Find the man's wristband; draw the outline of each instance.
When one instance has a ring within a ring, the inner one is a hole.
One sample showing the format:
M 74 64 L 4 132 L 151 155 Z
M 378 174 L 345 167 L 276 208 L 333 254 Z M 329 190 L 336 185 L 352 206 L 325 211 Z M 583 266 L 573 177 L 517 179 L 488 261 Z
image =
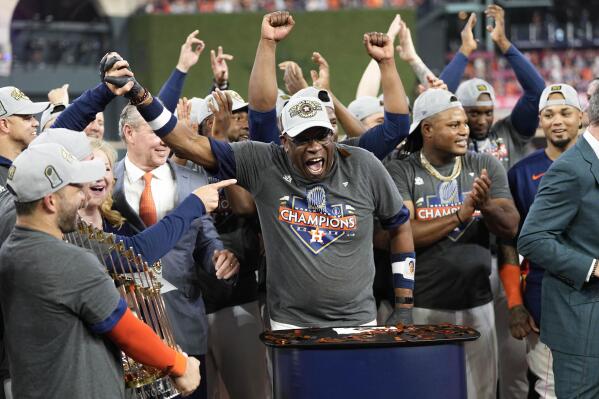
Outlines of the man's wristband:
M 130 104 L 134 106 L 137 106 L 143 103 L 147 100 L 150 94 L 148 90 L 147 89 L 143 89 L 143 95 L 136 98 L 131 98 L 130 100 Z
M 522 290 L 521 285 L 521 272 L 520 265 L 514 264 L 506 264 L 499 266 L 499 276 L 504 288 L 506 298 L 509 309 L 523 304 Z
M 396 305 L 401 304 L 414 304 L 414 298 L 412 297 L 401 297 L 395 296 L 395 303 Z
M 154 132 L 161 138 L 170 133 L 175 127 L 177 123 L 177 118 L 165 108 L 159 100 L 155 97 L 153 97 L 151 102 L 147 105 L 138 105 L 137 108 L 142 117 L 146 120 Z
M 460 218 L 457 210 L 454 214 L 456 217 L 458 221 L 460 226 L 464 224 Z
M 227 79 L 224 80 L 220 83 L 215 80 L 217 79 L 213 79 L 213 86 L 214 88 L 218 88 L 220 90 L 227 90 L 229 87 L 229 83 Z
M 414 290 L 415 266 L 415 253 L 413 252 L 405 253 L 391 254 L 391 262 L 394 288 L 410 289 Z

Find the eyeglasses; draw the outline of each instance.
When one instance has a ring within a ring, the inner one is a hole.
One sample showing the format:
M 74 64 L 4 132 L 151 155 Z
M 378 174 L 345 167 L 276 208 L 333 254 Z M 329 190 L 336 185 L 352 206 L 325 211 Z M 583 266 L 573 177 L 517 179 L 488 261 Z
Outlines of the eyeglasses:
M 332 132 L 329 130 L 320 130 L 317 134 L 313 135 L 303 134 L 303 133 L 298 136 L 290 139 L 294 144 L 298 146 L 300 145 L 304 145 L 314 140 L 323 145 L 327 144 L 330 140 L 332 136 Z

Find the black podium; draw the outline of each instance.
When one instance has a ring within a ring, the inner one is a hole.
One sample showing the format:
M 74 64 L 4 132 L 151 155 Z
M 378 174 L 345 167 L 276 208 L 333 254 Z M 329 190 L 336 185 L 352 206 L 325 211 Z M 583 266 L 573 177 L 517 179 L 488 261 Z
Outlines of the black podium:
M 414 399 L 463 399 L 467 398 L 463 342 L 477 339 L 480 335 L 476 330 L 466 327 L 444 324 L 400 327 L 373 327 L 285 330 L 263 333 L 260 340 L 271 349 L 273 367 L 274 399 L 332 399 L 337 398 L 350 399 L 354 398 L 383 399 L 399 398 Z

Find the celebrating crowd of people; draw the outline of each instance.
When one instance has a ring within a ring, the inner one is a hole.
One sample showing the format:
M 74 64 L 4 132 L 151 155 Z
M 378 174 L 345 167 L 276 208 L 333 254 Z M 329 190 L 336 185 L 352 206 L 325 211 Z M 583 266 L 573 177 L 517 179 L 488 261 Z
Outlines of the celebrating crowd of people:
M 576 88 L 539 73 L 540 66 L 523 55 L 506 37 L 504 9 L 490 4 L 484 15 L 494 23 L 487 28 L 503 64 L 510 66 L 523 92 L 507 116 L 495 119 L 496 88 L 478 75 L 463 81 L 466 68 L 478 45 L 474 32 L 478 17 L 472 13 L 462 31 L 460 49 L 437 78 L 416 53 L 409 29 L 398 14 L 386 31 L 363 34 L 364 51 L 371 59 L 357 87 L 357 97 L 347 107 L 335 96 L 325 55 L 314 51 L 310 85 L 293 59 L 276 64 L 278 44 L 292 33 L 296 21 L 288 11 L 272 12 L 263 18 L 246 102 L 229 84 L 228 63 L 233 59 L 219 47 L 209 52 L 213 74 L 204 93 L 190 99 L 180 97 L 186 78 L 206 49 L 196 30 L 188 35 L 172 73 L 155 96 L 135 78 L 135 68 L 119 54 L 110 51 L 99 62 L 101 81 L 70 103 L 67 84 L 48 93 L 49 102 L 34 103 L 16 87 L 0 87 L 0 236 L 1 374 L 6 398 L 66 397 L 86 398 L 127 397 L 120 352 L 169 376 L 180 393 L 195 398 L 270 398 L 273 392 L 268 354 L 258 337 L 261 331 L 304 328 L 451 323 L 472 326 L 481 338 L 464 344 L 468 398 L 599 398 L 598 346 L 594 337 L 599 281 L 597 237 L 591 232 L 596 220 L 599 168 L 599 78 L 585 82 L 589 107 L 582 106 Z M 177 347 L 171 348 L 126 305 L 100 258 L 62 239 L 76 229 L 78 220 L 108 233 L 151 263 L 161 259 L 161 293 Z M 104 108 L 119 95 L 129 100 L 119 116 L 119 133 L 127 152 L 121 161 L 104 138 Z M 410 104 L 395 62 L 396 50 L 419 79 L 419 94 Z M 530 143 L 539 127 L 546 137 L 546 148 L 534 150 Z M 285 90 L 277 86 L 277 70 L 284 74 Z

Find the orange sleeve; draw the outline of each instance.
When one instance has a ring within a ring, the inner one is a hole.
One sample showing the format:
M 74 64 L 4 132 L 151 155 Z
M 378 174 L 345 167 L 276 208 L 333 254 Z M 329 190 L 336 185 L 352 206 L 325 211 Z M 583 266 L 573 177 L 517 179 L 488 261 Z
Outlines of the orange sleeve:
M 187 361 L 184 355 L 167 346 L 154 332 L 150 327 L 140 320 L 128 309 L 127 309 L 119 321 L 106 335 L 126 354 L 133 359 L 145 365 L 150 366 L 165 371 L 170 375 L 176 377 L 183 375 L 186 369 Z
M 521 274 L 519 265 L 509 264 L 503 264 L 499 269 L 499 275 L 503 285 L 506 295 L 509 310 L 510 309 L 518 305 L 522 305 L 523 303 L 521 288 Z

